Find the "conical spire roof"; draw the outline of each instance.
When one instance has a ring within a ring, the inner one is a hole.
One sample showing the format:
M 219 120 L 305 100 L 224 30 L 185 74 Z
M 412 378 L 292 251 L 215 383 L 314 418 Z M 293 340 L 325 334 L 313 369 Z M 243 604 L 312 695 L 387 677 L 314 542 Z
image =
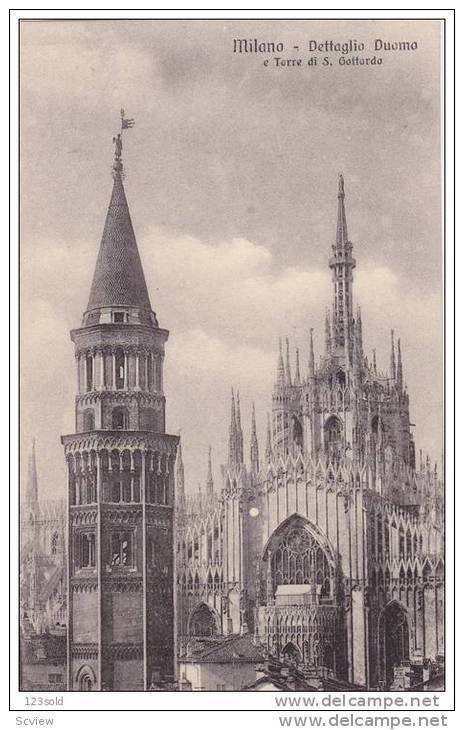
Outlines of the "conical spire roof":
M 107 306 L 132 306 L 151 311 L 151 306 L 142 266 L 123 185 L 121 171 L 115 169 L 113 189 L 102 237 L 91 289 L 87 311 Z

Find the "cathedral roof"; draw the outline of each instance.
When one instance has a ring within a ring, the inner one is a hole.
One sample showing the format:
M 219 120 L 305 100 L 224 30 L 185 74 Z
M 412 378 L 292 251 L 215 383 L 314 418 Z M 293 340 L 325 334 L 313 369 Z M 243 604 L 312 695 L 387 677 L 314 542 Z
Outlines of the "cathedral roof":
M 107 306 L 132 306 L 151 311 L 151 306 L 140 257 L 133 228 L 128 205 L 120 172 L 116 171 L 114 175 L 114 185 L 102 237 L 91 289 L 87 311 Z

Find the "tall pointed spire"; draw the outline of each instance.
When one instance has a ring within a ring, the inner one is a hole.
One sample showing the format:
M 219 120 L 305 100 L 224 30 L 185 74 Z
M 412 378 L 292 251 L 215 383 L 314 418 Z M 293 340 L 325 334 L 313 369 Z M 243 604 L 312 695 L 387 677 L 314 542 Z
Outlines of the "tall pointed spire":
M 243 434 L 241 424 L 241 420 L 240 397 L 239 393 L 237 390 L 236 401 L 236 417 L 237 439 L 237 451 L 238 463 L 243 464 Z
M 176 501 L 178 505 L 182 508 L 185 504 L 185 492 L 184 469 L 183 461 L 182 452 L 181 440 L 179 438 L 178 449 L 177 447 L 176 466 L 175 474 L 176 476 Z
M 361 309 L 358 305 L 357 311 L 356 328 L 356 334 L 358 354 L 359 358 L 362 359 L 363 353 L 363 347 L 362 324 L 362 318 Z
M 297 387 L 301 384 L 300 363 L 299 354 L 299 350 L 300 349 L 296 348 L 295 355 L 295 376 L 294 383 Z
M 231 413 L 229 431 L 229 465 L 232 466 L 237 463 L 237 426 L 236 419 L 235 400 L 233 388 L 231 390 Z
M 344 348 L 345 359 L 350 360 L 352 348 L 352 328 L 353 316 L 352 291 L 353 273 L 356 263 L 352 255 L 352 243 L 349 241 L 345 210 L 344 177 L 340 174 L 338 184 L 338 201 L 337 224 L 335 243 L 332 247 L 332 255 L 329 261 L 329 266 L 332 270 L 333 290 L 333 323 L 332 342 L 333 346 Z
M 292 384 L 291 369 L 290 362 L 289 341 L 287 337 L 286 340 L 286 349 L 285 372 L 285 380 L 287 385 L 291 386 Z
M 340 247 L 345 246 L 348 242 L 348 234 L 345 210 L 345 204 L 344 179 L 342 174 L 339 174 L 338 183 L 338 204 L 337 219 L 336 242 L 336 246 Z
M 270 416 L 267 412 L 267 420 L 266 443 L 266 447 L 265 451 L 266 463 L 270 463 L 272 456 L 272 436 L 271 429 Z
M 285 383 L 285 377 L 283 357 L 282 346 L 282 340 L 283 339 L 279 338 L 279 352 L 277 369 L 276 388 L 280 388 L 284 387 Z
M 115 148 L 115 155 L 113 167 L 113 188 L 97 260 L 87 308 L 87 314 L 105 307 L 134 307 L 141 311 L 142 319 L 151 316 L 151 305 L 123 184 L 122 143 L 122 130 L 134 125 L 132 120 L 126 120 L 123 116 L 121 133 L 114 138 Z
M 211 457 L 212 451 L 210 444 L 208 451 L 208 464 L 207 468 L 206 487 L 206 494 L 208 499 L 212 498 L 214 491 L 214 483 L 212 473 L 212 455 Z
M 403 370 L 402 365 L 401 346 L 400 339 L 398 339 L 397 344 L 397 364 L 396 377 L 398 389 L 401 393 L 403 389 Z
M 394 331 L 392 328 L 391 333 L 391 345 L 390 368 L 390 377 L 394 382 L 396 379 L 396 371 L 395 354 L 394 335 Z
M 313 341 L 313 328 L 310 328 L 310 336 L 309 359 L 309 378 L 313 378 L 315 374 L 314 348 Z
M 330 314 L 327 308 L 325 319 L 325 343 L 326 355 L 330 355 L 331 351 L 331 335 Z
M 259 447 L 257 435 L 256 423 L 255 406 L 253 402 L 252 407 L 251 432 L 250 445 L 250 463 L 251 471 L 252 475 L 256 476 L 259 471 Z
M 36 516 L 38 511 L 38 482 L 37 473 L 35 439 L 35 437 L 32 442 L 32 446 L 28 463 L 28 474 L 25 499 L 26 497 L 26 506 L 28 510 Z

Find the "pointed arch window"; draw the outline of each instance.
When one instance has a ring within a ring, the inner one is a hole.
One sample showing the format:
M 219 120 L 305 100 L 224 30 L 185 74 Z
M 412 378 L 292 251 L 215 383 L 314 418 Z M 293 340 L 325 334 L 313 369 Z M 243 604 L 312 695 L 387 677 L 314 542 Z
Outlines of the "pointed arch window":
M 77 569 L 88 568 L 95 567 L 95 533 L 91 532 L 80 532 L 76 535 L 75 546 L 75 565 Z
M 126 361 L 125 354 L 122 348 L 117 348 L 114 355 L 115 359 L 115 375 L 116 377 L 115 388 L 119 390 L 124 389 L 125 385 L 126 375 L 125 371 L 126 365 Z
M 379 560 L 382 560 L 384 552 L 383 547 L 383 521 L 381 515 L 377 515 L 377 555 Z
M 337 417 L 333 416 L 327 420 L 324 429 L 324 441 L 325 451 L 329 461 L 335 463 L 339 462 L 342 451 L 342 425 L 340 420 Z
M 94 412 L 91 408 L 84 411 L 83 418 L 83 431 L 86 432 L 93 431 L 95 427 L 95 419 Z
M 403 527 L 400 527 L 399 532 L 399 557 L 404 559 L 405 555 L 405 540 L 404 531 Z
M 87 392 L 93 391 L 93 356 L 89 354 L 86 357 L 86 388 Z
M 385 523 L 384 532 L 384 542 L 385 554 L 385 558 L 388 559 L 390 558 L 390 534 L 388 522 Z
M 131 567 L 133 564 L 133 536 L 131 532 L 114 532 L 111 536 L 111 566 L 124 566 Z
M 406 557 L 409 558 L 412 556 L 412 538 L 410 530 L 408 528 L 406 535 Z
M 295 585 L 300 584 L 313 585 L 318 595 L 322 598 L 330 598 L 330 578 L 331 572 L 327 556 L 325 552 L 310 532 L 303 527 L 291 525 L 280 538 L 275 541 L 271 556 L 271 569 L 274 594 L 279 585 Z
M 127 408 L 123 407 L 115 407 L 112 412 L 112 430 L 127 430 L 129 427 L 129 413 Z

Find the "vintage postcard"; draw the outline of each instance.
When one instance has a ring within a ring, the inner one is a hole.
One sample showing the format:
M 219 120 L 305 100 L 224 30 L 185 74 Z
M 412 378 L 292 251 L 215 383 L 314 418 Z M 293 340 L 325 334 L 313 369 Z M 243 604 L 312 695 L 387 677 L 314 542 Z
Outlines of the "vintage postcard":
M 105 693 L 145 693 L 138 707 L 239 707 L 259 691 L 274 695 L 402 696 L 452 693 L 445 636 L 452 637 L 452 617 L 446 626 L 445 542 L 444 341 L 444 62 L 448 16 L 314 17 L 296 19 L 101 17 L 37 17 L 19 17 L 20 475 L 17 697 L 56 697 L 56 708 L 103 707 Z M 130 695 L 112 707 L 134 707 Z

